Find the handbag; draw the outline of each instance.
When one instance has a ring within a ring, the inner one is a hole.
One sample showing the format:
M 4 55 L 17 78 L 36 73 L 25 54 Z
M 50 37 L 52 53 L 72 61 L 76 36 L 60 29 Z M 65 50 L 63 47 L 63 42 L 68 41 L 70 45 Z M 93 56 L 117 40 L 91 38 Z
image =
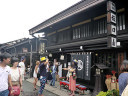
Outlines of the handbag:
M 20 95 L 20 86 L 14 85 L 16 86 L 12 86 L 12 89 L 11 88 L 10 86 L 9 89 L 9 96 L 15 95 L 13 96 L 17 95 L 16 96 Z M 19 73 L 20 76 L 20 71 L 18 67 Z M 12 91 L 12 92 L 11 94 L 11 89 Z M 20 77 L 19 80 L 20 82 Z
M 20 86 L 12 86 L 13 90 L 11 88 L 10 86 L 9 89 L 9 96 L 14 95 L 15 96 L 16 94 L 16 96 L 20 95 Z M 11 89 L 12 91 L 12 92 L 11 94 Z

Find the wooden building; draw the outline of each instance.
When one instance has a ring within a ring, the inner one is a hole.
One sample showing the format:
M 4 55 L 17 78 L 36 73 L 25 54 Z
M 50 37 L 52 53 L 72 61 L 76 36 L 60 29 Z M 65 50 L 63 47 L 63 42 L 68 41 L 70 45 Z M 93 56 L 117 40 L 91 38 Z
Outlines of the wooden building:
M 24 56 L 26 57 L 26 63 L 25 61 L 26 70 L 28 66 L 31 66 L 31 71 L 32 69 L 31 73 L 31 77 L 33 74 L 34 68 L 36 64 L 35 65 L 36 60 L 40 60 L 40 56 L 46 55 L 44 54 L 45 52 L 44 47 L 46 40 L 41 37 L 36 38 L 36 37 L 31 39 L 27 38 L 24 38 L 12 41 L 5 43 L 0 46 L 0 53 L 7 52 L 11 54 L 11 55 L 19 58 L 19 61 L 21 57 Z
M 109 67 L 110 71 L 114 69 L 117 73 L 117 77 L 119 74 L 119 69 L 121 65 L 121 63 L 124 59 L 128 59 L 128 46 L 127 48 L 128 40 L 128 9 L 127 5 L 126 0 L 111 0 L 111 3 L 107 0 L 81 0 L 81 1 L 65 10 L 59 13 L 38 25 L 34 27 L 29 30 L 30 35 L 32 35 L 36 33 L 45 32 L 47 40 L 46 51 L 47 52 L 53 55 L 48 57 L 53 58 L 57 58 L 59 62 L 63 63 L 63 67 L 67 66 L 69 61 L 70 63 L 72 59 L 78 58 L 76 59 L 81 59 L 82 57 L 86 58 L 83 64 L 82 71 L 84 75 L 81 77 L 77 79 L 77 81 L 85 84 L 90 86 L 90 89 L 92 85 L 93 87 L 95 83 L 94 81 L 95 69 L 93 69 L 93 66 L 97 64 L 102 64 L 108 67 Z M 111 30 L 110 29 L 111 27 L 116 29 L 114 29 L 117 34 L 111 34 Z M 116 9 L 112 10 L 111 11 L 111 6 Z M 87 64 L 86 60 L 89 60 L 89 64 Z M 63 77 L 66 73 L 67 72 L 63 72 Z M 111 19 L 114 19 L 115 22 L 112 22 Z M 62 61 L 60 57 L 64 57 Z M 111 4 L 109 5 L 107 7 L 107 4 Z M 83 78 L 83 77 L 87 77 L 88 78 Z M 112 38 L 114 37 L 115 39 Z M 89 58 L 88 56 L 89 53 Z

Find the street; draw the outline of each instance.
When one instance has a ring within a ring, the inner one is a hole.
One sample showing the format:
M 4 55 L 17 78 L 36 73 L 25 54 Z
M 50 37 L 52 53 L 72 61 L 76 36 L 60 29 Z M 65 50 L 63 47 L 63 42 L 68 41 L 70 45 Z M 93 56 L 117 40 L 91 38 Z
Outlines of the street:
M 33 84 L 28 82 L 29 81 L 24 80 L 26 81 L 23 81 L 23 93 L 22 91 L 21 96 L 38 96 L 38 90 L 34 91 L 33 90 Z M 57 96 L 59 95 L 54 95 L 56 94 L 50 92 L 46 90 L 44 90 L 43 95 L 46 96 Z M 37 87 L 38 89 L 40 88 L 38 87 Z

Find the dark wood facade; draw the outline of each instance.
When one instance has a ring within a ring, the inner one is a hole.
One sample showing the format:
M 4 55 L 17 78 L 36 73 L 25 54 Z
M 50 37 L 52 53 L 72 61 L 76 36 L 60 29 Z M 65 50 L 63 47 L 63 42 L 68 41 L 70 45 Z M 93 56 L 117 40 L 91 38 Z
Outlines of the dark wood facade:
M 36 60 L 40 60 L 40 56 L 45 55 L 44 52 L 45 54 L 45 49 L 44 51 L 45 47 L 46 41 L 45 39 L 41 39 L 43 38 L 41 37 L 37 38 L 32 38 L 34 39 L 25 38 L 9 42 L 6 43 L 1 45 L 0 50 L 1 53 L 6 52 L 10 53 L 11 55 L 19 58 L 19 61 L 21 57 L 24 56 L 26 57 L 26 60 L 25 65 L 27 70 L 28 64 L 30 67 L 30 64 L 32 69 L 31 76 L 33 75 L 34 68 L 36 64 L 35 65 Z
M 127 45 L 128 41 L 128 8 L 126 5 L 126 0 L 110 0 L 115 3 L 116 7 L 117 23 L 117 41 L 121 43 L 121 46 L 119 46 L 115 48 L 111 48 L 107 47 L 107 0 L 83 0 L 78 3 L 65 10 L 51 18 L 47 20 L 33 28 L 29 30 L 31 35 L 40 32 L 45 32 L 47 40 L 47 45 L 46 49 L 48 52 L 53 54 L 53 58 L 58 58 L 59 61 L 64 63 L 68 63 L 71 59 L 67 59 L 70 58 L 72 57 L 68 54 L 74 53 L 91 52 L 92 52 L 92 62 L 91 66 L 92 66 L 98 63 L 99 64 L 103 64 L 110 68 L 110 71 L 114 69 L 117 73 L 117 77 L 119 74 L 119 69 L 121 64 L 124 59 L 128 59 L 128 49 Z M 90 81 L 86 81 L 86 84 L 94 86 L 94 82 L 93 82 L 95 78 L 94 76 L 95 74 L 95 70 L 91 69 L 91 79 Z M 92 7 L 86 6 L 88 7 L 81 11 L 79 11 L 79 10 L 84 3 L 89 5 Z M 67 13 L 67 18 L 54 22 L 54 19 L 58 19 L 63 17 L 61 16 L 64 15 L 64 17 Z M 63 53 L 66 58 L 63 62 L 59 59 L 61 54 L 62 56 Z M 75 14 L 68 16 L 71 13 L 68 11 L 74 10 L 77 9 Z M 79 79 L 78 81 L 85 83 L 85 80 Z M 82 50 L 81 51 L 80 46 L 84 46 Z M 93 1 L 94 5 L 92 6 L 90 5 Z M 96 3 L 100 1 L 102 2 L 98 3 Z M 78 9 L 79 12 L 77 12 Z

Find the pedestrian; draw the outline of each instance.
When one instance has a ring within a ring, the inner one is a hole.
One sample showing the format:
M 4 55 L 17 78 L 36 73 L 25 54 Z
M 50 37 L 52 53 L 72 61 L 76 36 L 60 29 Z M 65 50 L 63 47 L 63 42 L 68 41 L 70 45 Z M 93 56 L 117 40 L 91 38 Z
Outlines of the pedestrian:
M 77 68 L 76 70 L 77 66 L 76 67 L 77 63 L 77 60 L 76 59 L 72 61 L 71 67 L 66 68 L 62 68 L 62 69 L 70 71 L 69 72 L 69 90 L 72 92 L 68 94 L 71 96 L 75 96 L 76 84 L 76 72 Z
M 54 87 L 55 87 L 56 74 L 57 71 L 56 71 L 58 63 L 56 59 L 54 59 L 54 63 L 52 67 L 52 79 L 50 85 Z
M 46 66 L 47 77 L 46 80 L 46 84 L 48 84 L 48 81 L 53 79 L 52 78 L 50 71 L 50 63 L 48 61 L 48 64 Z
M 20 61 L 19 65 L 21 72 L 22 77 L 22 81 L 24 81 L 25 69 L 25 63 L 26 59 L 25 56 L 22 56 L 21 59 L 21 63 Z
M 38 80 L 37 76 L 38 70 L 39 72 L 39 67 L 40 61 L 36 61 L 36 66 L 35 66 L 33 75 L 34 79 L 33 86 L 34 84 L 34 91 L 37 90 L 36 85 Z
M 43 96 L 43 91 L 45 86 L 46 80 L 46 73 L 47 75 L 46 70 L 46 66 L 48 63 L 48 58 L 47 61 L 45 57 L 42 57 L 41 60 L 41 64 L 39 65 L 40 79 L 40 86 L 38 94 L 38 96 Z
M 2 55 L 1 53 L 0 60 L 1 58 L 0 62 L 1 60 L 0 65 L 0 96 L 8 96 L 9 92 L 8 88 L 10 84 L 11 91 L 13 88 L 12 89 L 11 76 L 11 71 L 10 73 L 11 70 L 9 66 L 7 65 L 10 64 L 11 56 L 9 53 L 3 53 Z
M 25 69 L 25 63 L 26 59 L 25 56 L 22 56 L 21 58 L 21 62 L 19 63 L 19 67 L 21 71 L 21 75 L 22 81 L 24 81 Z M 23 89 L 21 86 L 21 91 L 22 93 Z
M 28 76 L 30 72 L 30 66 L 28 64 L 27 71 Z
M 69 70 L 68 71 L 66 77 L 67 77 L 67 81 L 69 81 L 70 74 Z M 69 64 L 68 67 L 68 69 L 70 69 L 71 68 L 71 64 Z
M 11 69 L 11 76 L 12 86 L 16 88 L 15 90 L 19 91 L 15 93 L 15 92 L 11 94 L 10 95 L 10 96 L 14 95 L 15 96 L 19 96 L 20 94 L 20 90 L 22 86 L 22 81 L 20 69 L 17 67 L 19 62 L 19 59 L 15 57 L 13 57 L 11 61 L 12 66 Z
M 120 68 L 121 74 L 120 74 L 118 79 L 119 85 L 119 95 L 121 96 L 122 93 L 126 86 L 127 86 L 128 82 L 128 60 L 124 60 L 122 63 L 121 67 Z

